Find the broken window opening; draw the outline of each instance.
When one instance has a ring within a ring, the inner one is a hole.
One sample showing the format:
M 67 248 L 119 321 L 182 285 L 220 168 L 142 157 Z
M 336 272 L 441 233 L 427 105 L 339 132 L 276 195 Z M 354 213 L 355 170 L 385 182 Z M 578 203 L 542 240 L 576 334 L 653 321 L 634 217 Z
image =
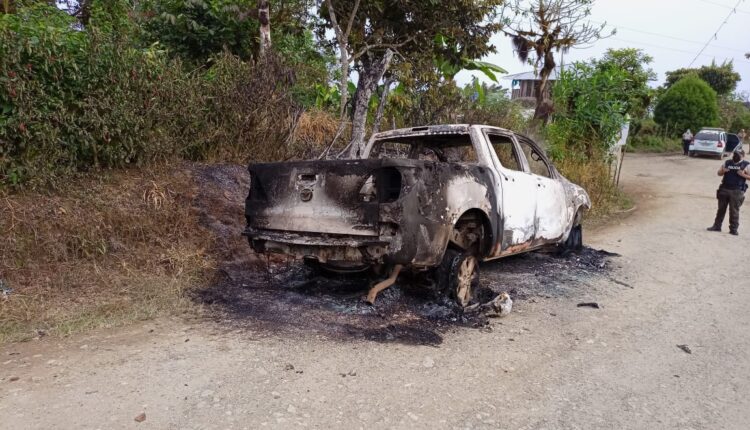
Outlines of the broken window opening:
M 380 159 L 389 158 L 412 159 L 426 161 L 477 164 L 479 159 L 475 148 L 472 143 L 470 135 L 466 134 L 445 134 L 447 135 L 415 136 L 408 136 L 391 139 L 374 143 L 372 157 Z
M 523 171 L 513 142 L 509 136 L 499 135 L 488 135 L 491 144 L 502 166 L 508 169 L 519 171 Z
M 520 140 L 520 145 L 529 165 L 532 174 L 533 174 L 547 178 L 552 178 L 551 169 L 539 151 L 528 143 Z

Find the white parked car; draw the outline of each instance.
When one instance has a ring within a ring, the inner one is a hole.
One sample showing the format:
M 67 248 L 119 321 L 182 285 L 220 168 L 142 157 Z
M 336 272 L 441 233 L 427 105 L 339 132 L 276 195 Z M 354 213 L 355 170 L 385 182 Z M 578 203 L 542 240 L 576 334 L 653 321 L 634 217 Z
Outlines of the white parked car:
M 727 134 L 723 129 L 703 128 L 695 136 L 689 148 L 689 156 L 704 155 L 712 156 L 718 159 L 722 159 L 727 143 Z

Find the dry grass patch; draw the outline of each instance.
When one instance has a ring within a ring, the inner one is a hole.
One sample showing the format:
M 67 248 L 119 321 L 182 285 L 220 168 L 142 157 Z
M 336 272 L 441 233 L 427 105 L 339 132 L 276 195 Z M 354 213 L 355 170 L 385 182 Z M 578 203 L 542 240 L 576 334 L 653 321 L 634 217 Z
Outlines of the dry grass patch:
M 592 208 L 588 216 L 590 220 L 600 220 L 615 212 L 632 207 L 632 201 L 615 185 L 608 165 L 599 161 L 584 161 L 564 160 L 556 163 L 556 166 L 565 177 L 584 188 L 588 193 L 592 202 Z
M 63 335 L 87 329 L 114 325 L 147 318 L 160 314 L 184 311 L 192 306 L 183 293 L 202 284 L 214 262 L 209 254 L 211 234 L 199 224 L 192 204 L 197 192 L 190 172 L 184 168 L 160 168 L 153 170 L 108 171 L 72 182 L 53 192 L 25 192 L 0 197 L 0 278 L 13 292 L 0 302 L 0 343 L 27 339 L 41 332 Z

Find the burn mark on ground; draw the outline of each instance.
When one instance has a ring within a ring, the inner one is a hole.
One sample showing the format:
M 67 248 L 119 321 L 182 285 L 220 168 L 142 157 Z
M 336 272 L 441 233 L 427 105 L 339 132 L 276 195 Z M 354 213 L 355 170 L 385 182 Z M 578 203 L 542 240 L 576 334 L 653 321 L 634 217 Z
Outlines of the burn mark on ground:
M 445 333 L 455 329 L 487 327 L 488 321 L 483 315 L 466 315 L 448 299 L 425 290 L 407 277 L 402 277 L 395 286 L 381 293 L 375 306 L 366 305 L 363 300 L 372 281 L 366 277 L 323 277 L 299 263 L 282 260 L 265 262 L 259 267 L 235 262 L 222 267 L 220 276 L 212 286 L 197 293 L 194 299 L 209 306 L 211 317 L 231 328 L 248 329 L 269 334 L 308 334 L 343 340 L 347 339 L 410 344 L 439 345 Z M 498 293 L 507 291 L 518 305 L 533 297 L 551 298 L 576 295 L 577 291 L 608 271 L 608 254 L 586 248 L 582 253 L 565 257 L 534 253 L 482 265 L 482 284 L 478 296 L 481 301 L 489 301 Z
M 316 336 L 340 340 L 360 340 L 391 343 L 439 345 L 448 331 L 489 327 L 486 317 L 479 315 L 466 315 L 448 299 L 428 291 L 407 275 L 400 277 L 397 284 L 381 293 L 375 306 L 366 305 L 362 299 L 374 280 L 366 277 L 325 277 L 300 263 L 282 258 L 267 259 L 254 254 L 241 234 L 244 228 L 243 203 L 247 180 L 246 171 L 236 166 L 195 166 L 194 176 L 200 191 L 196 203 L 196 209 L 204 224 L 216 237 L 213 255 L 219 264 L 210 286 L 193 293 L 194 300 L 207 306 L 208 316 L 227 328 L 252 330 L 254 334 Z M 561 256 L 533 253 L 487 263 L 482 266 L 482 285 L 478 294 L 482 301 L 491 300 L 498 293 L 505 291 L 520 305 L 528 298 L 574 296 L 579 290 L 607 273 L 612 254 L 585 248 L 580 254 Z

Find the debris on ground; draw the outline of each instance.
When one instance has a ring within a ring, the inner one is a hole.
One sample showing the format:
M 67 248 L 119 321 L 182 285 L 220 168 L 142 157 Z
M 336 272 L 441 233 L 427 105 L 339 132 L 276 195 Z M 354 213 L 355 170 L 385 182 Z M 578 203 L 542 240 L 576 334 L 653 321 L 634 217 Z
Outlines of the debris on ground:
M 507 292 L 500 293 L 491 301 L 483 303 L 479 303 L 469 306 L 463 310 L 467 313 L 473 313 L 477 312 L 482 313 L 489 317 L 503 317 L 508 315 L 512 309 L 513 302 L 510 296 Z
M 690 349 L 688 345 L 684 344 L 680 344 L 682 345 L 677 345 L 677 347 L 684 351 L 684 352 L 688 354 L 692 354 L 692 350 Z
M 146 414 L 144 413 L 142 413 L 138 415 L 133 419 L 137 422 L 142 422 L 146 420 Z
M 634 288 L 634 287 L 627 283 L 614 278 L 609 278 L 610 281 L 618 285 L 632 289 Z
M 598 303 L 594 302 L 582 302 L 584 303 L 579 303 L 578 302 L 577 307 L 588 307 L 598 309 L 600 309 L 600 305 Z

